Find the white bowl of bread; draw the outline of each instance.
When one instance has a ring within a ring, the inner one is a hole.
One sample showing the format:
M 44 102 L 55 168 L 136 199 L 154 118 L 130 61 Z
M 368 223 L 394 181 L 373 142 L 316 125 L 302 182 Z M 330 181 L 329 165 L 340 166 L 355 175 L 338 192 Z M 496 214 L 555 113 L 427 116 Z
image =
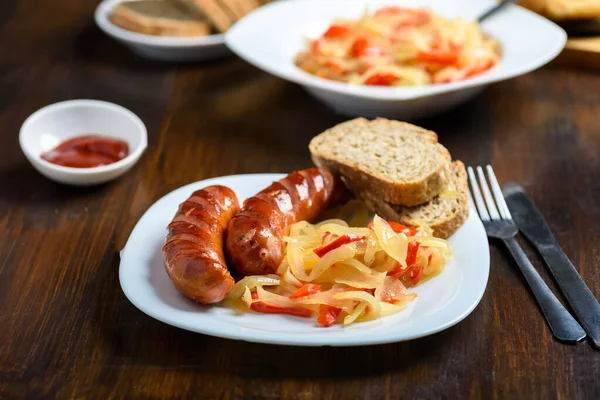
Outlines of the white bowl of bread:
M 415 86 L 372 86 L 328 79 L 306 72 L 295 64 L 298 55 L 307 49 L 307 39 L 313 42 L 327 35 L 329 25 L 337 21 L 357 21 L 364 17 L 366 9 L 371 14 L 384 7 L 393 5 L 410 8 L 427 7 L 434 13 L 449 19 L 462 18 L 470 22 L 489 8 L 498 3 L 494 0 L 399 0 L 394 2 L 375 0 L 318 0 L 290 0 L 266 5 L 242 19 L 226 35 L 227 46 L 235 53 L 250 63 L 278 77 L 298 84 L 327 105 L 344 115 L 370 117 L 385 117 L 405 120 L 434 115 L 463 103 L 481 91 L 489 84 L 522 75 L 543 66 L 559 54 L 566 42 L 566 34 L 560 27 L 544 18 L 518 6 L 509 5 L 480 25 L 483 32 L 497 40 L 501 48 L 501 55 L 494 67 L 478 75 L 457 82 L 427 84 Z
M 135 53 L 147 58 L 166 61 L 195 61 L 212 59 L 230 54 L 224 42 L 223 34 L 238 20 L 261 5 L 258 0 L 103 0 L 96 9 L 95 18 L 97 25 L 107 34 L 127 46 Z
M 434 236 L 446 239 L 462 226 L 469 214 L 469 208 L 467 176 L 464 164 L 460 161 L 452 161 L 449 151 L 438 142 L 437 133 L 407 123 L 378 118 L 370 121 L 362 117 L 336 125 L 312 139 L 309 148 L 315 165 L 339 174 L 352 192 L 365 203 L 370 210 L 387 220 L 410 226 L 425 226 L 432 229 Z

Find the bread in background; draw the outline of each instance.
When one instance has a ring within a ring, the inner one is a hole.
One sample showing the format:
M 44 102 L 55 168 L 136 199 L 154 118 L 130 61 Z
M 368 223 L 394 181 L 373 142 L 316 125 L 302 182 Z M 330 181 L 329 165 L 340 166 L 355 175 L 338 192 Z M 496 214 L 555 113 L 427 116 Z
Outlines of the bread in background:
M 194 6 L 204 14 L 208 20 L 215 28 L 219 32 L 224 33 L 236 22 L 257 8 L 261 5 L 257 0 L 184 0 L 190 5 Z
M 210 34 L 210 26 L 199 12 L 182 1 L 176 0 L 135 0 L 120 3 L 113 8 L 110 18 L 112 23 L 124 29 L 143 34 L 159 36 L 191 37 L 196 36 L 204 36 Z
M 236 21 L 242 18 L 257 8 L 261 5 L 257 0 L 219 0 L 223 6 L 227 8 L 231 13 L 235 15 Z
M 600 18 L 600 0 L 521 0 L 518 4 L 544 16 L 550 19 L 557 21 L 580 19 L 589 19 Z
M 236 21 L 236 17 L 217 0 L 183 0 L 189 5 L 201 11 L 210 23 L 218 32 L 223 33 L 227 31 Z

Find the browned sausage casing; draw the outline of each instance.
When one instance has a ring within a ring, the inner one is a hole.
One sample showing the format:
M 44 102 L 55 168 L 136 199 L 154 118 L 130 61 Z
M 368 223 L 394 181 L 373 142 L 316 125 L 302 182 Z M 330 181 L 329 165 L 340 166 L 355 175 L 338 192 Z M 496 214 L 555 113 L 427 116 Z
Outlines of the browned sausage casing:
M 344 200 L 348 194 L 344 185 L 340 178 L 327 171 L 314 168 L 295 172 L 277 182 L 245 201 L 242 210 L 230 221 L 226 245 L 227 255 L 232 265 L 243 275 L 262 275 L 276 272 L 284 256 L 284 244 L 283 237 L 288 234 L 292 224 L 301 220 L 314 221 L 323 210 Z
M 235 283 L 227 268 L 223 250 L 225 234 L 230 220 L 239 211 L 239 204 L 235 193 L 229 188 L 222 186 L 209 186 L 192 194 L 185 202 L 180 205 L 177 213 L 168 227 L 168 232 L 166 243 L 163 248 L 164 264 L 167 272 L 177 289 L 184 295 L 200 303 L 211 304 L 221 301 L 228 295 Z

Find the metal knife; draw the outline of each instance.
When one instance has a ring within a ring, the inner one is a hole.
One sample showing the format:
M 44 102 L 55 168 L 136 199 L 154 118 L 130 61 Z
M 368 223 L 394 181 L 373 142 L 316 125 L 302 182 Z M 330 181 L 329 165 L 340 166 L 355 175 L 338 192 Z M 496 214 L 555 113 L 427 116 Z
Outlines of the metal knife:
M 595 347 L 600 349 L 600 304 L 583 280 L 573 265 L 560 247 L 542 215 L 535 205 L 531 198 L 527 195 L 522 187 L 515 183 L 507 183 L 502 190 L 512 216 L 518 228 L 536 248 L 543 258 L 564 296 L 575 313 L 576 317 L 584 328 Z

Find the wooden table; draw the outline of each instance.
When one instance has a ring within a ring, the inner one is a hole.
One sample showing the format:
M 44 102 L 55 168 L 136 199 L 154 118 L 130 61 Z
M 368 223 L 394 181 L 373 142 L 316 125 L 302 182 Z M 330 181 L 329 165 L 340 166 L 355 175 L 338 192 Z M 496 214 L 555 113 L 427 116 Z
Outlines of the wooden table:
M 324 107 L 298 87 L 266 74 L 235 58 L 201 65 L 162 65 L 141 60 L 102 34 L 92 24 L 95 1 L 2 0 L 0 8 L 0 399 L 128 398 L 273 399 L 503 398 L 578 399 L 600 398 L 600 354 L 584 342 L 572 347 L 555 342 L 510 258 L 493 243 L 491 247 L 491 273 L 487 290 L 478 308 L 460 324 L 433 336 L 404 343 L 358 348 L 296 348 L 244 343 L 205 336 L 167 326 L 141 313 L 124 297 L 118 282 L 119 252 L 137 220 L 154 201 L 179 186 L 209 177 L 238 173 L 286 172 L 311 166 L 307 145 L 312 136 L 345 119 Z M 596 296 L 600 296 L 600 127 L 600 78 L 594 73 L 550 67 L 491 87 L 478 98 L 450 113 L 416 123 L 436 131 L 454 156 L 469 165 L 492 164 L 501 183 L 513 180 L 522 183 L 537 202 L 567 252 Z M 18 130 L 23 121 L 31 112 L 50 103 L 75 98 L 95 98 L 119 103 L 139 114 L 149 129 L 149 148 L 139 164 L 121 180 L 99 187 L 80 189 L 57 185 L 35 172 L 18 148 Z M 529 250 L 543 276 L 550 282 L 547 272 Z

